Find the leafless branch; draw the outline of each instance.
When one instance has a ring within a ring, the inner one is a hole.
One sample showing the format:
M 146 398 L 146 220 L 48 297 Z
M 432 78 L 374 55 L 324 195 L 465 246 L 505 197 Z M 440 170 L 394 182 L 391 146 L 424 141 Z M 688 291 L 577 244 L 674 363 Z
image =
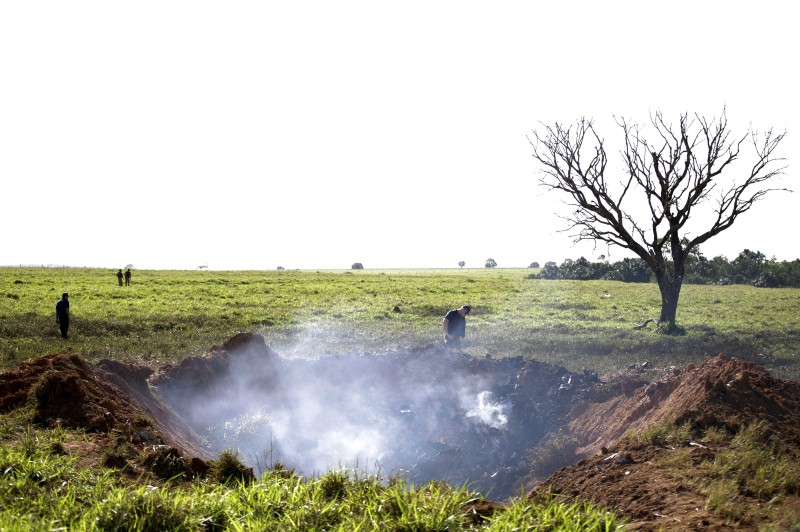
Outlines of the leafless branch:
M 732 164 L 739 159 L 742 145 L 748 136 L 732 141 L 724 109 L 719 118 L 709 120 L 698 115 L 682 114 L 676 126 L 668 123 L 661 112 L 652 113 L 650 119 L 658 144 L 650 144 L 643 135 L 641 128 L 625 119 L 614 118 L 624 134 L 624 147 L 620 152 L 625 170 L 617 183 L 609 183 L 609 166 L 604 140 L 596 132 L 593 121 L 582 118 L 570 127 L 559 124 L 542 126 L 529 140 L 533 148 L 533 155 L 542 170 L 541 185 L 564 194 L 573 213 L 565 217 L 575 240 L 598 240 L 633 250 L 642 258 L 657 256 L 668 243 L 675 254 L 687 251 L 680 248 L 681 233 L 697 207 L 710 199 L 710 193 L 722 187 L 721 175 L 731 173 Z M 720 194 L 715 210 L 716 217 L 711 226 L 689 242 L 689 246 L 698 245 L 731 226 L 738 217 L 769 192 L 786 189 L 763 186 L 785 171 L 785 166 L 774 167 L 781 160 L 773 155 L 785 134 L 774 134 L 770 129 L 762 139 L 755 131 L 749 135 L 758 157 L 749 174 L 737 184 L 732 184 Z M 644 195 L 650 214 L 647 226 L 636 220 L 622 205 L 635 188 Z

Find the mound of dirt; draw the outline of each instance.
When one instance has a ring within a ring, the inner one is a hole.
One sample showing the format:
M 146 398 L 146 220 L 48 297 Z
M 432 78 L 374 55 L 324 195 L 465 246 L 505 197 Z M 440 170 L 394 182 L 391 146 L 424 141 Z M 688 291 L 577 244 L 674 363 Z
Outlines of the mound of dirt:
M 579 451 L 590 454 L 613 444 L 627 431 L 636 431 L 665 420 L 673 422 L 677 425 L 688 422 L 695 428 L 717 427 L 732 433 L 757 419 L 764 422 L 790 444 L 800 447 L 800 383 L 776 378 L 757 365 L 728 357 L 718 356 L 702 364 L 693 364 L 681 369 L 675 369 L 668 378 L 633 389 L 618 383 L 610 383 L 602 388 L 617 388 L 621 393 L 597 393 L 598 386 L 584 394 L 585 400 L 577 403 L 570 414 L 569 431 L 583 443 Z M 623 377 L 622 382 L 629 383 L 629 379 Z
M 685 449 L 680 467 L 669 466 L 675 460 L 676 448 L 651 444 L 631 445 L 619 440 L 628 432 L 638 432 L 658 424 L 673 426 L 688 425 L 695 434 L 712 428 L 731 435 L 757 423 L 762 423 L 767 435 L 794 449 L 800 449 L 800 383 L 776 378 L 760 367 L 740 360 L 719 356 L 704 363 L 677 369 L 668 378 L 645 385 L 628 393 L 598 395 L 590 390 L 573 408 L 566 428 L 579 442 L 579 454 L 596 453 L 592 457 L 560 470 L 535 489 L 531 494 L 550 491 L 572 499 L 587 500 L 614 509 L 634 522 L 631 528 L 646 530 L 695 530 L 704 528 L 727 529 L 730 521 L 706 509 L 706 496 L 696 484 L 687 480 L 687 469 L 695 468 L 703 462 L 711 462 L 724 448 L 693 443 Z M 739 503 L 765 506 L 762 501 L 741 499 Z
M 34 406 L 34 421 L 44 426 L 60 426 L 82 429 L 91 433 L 116 433 L 128 438 L 132 443 L 155 446 L 168 444 L 180 449 L 183 454 L 205 459 L 211 456 L 199 443 L 200 438 L 149 386 L 147 379 L 152 373 L 150 369 L 107 360 L 91 365 L 78 355 L 57 354 L 44 357 L 20 366 L 0 375 L 0 412 L 4 413 L 19 407 L 31 400 Z

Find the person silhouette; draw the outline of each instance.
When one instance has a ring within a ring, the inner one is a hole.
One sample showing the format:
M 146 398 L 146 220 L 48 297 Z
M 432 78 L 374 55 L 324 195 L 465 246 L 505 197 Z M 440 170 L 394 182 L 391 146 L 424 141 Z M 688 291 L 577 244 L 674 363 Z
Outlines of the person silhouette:
M 68 332 L 70 316 L 69 308 L 68 293 L 63 293 L 61 298 L 56 305 L 56 322 L 59 326 L 62 339 L 68 339 Z
M 128 268 L 125 273 L 124 276 L 125 280 L 125 284 L 126 286 L 130 286 L 131 276 L 132 275 L 131 272 L 130 268 Z
M 123 286 L 123 273 L 121 269 L 119 269 L 116 275 L 118 280 L 119 286 Z
M 461 348 L 461 338 L 465 337 L 466 327 L 466 317 L 471 311 L 470 305 L 463 305 L 462 307 L 448 311 L 443 321 L 444 341 L 446 347 L 457 348 Z

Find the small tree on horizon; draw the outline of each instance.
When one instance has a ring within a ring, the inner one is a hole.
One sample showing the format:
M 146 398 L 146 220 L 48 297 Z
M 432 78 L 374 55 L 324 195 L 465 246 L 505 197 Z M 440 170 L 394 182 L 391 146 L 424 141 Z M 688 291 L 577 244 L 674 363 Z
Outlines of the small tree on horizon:
M 363 264 L 358 262 L 351 264 L 351 269 L 356 270 L 363 270 L 364 268 Z
M 458 264 L 460 268 L 463 268 L 465 266 L 466 262 L 464 261 L 460 261 Z
M 495 268 L 497 265 L 496 261 L 494 259 L 490 258 L 488 258 L 485 263 L 485 267 L 488 268 Z
M 676 126 L 667 122 L 660 111 L 650 116 L 650 122 L 655 131 L 653 143 L 645 139 L 642 128 L 624 119 L 617 119 L 617 125 L 622 129 L 624 144 L 621 154 L 624 165 L 622 170 L 614 175 L 608 168 L 608 158 L 604 141 L 595 130 L 593 121 L 581 118 L 572 126 L 542 124 L 529 140 L 542 174 L 540 185 L 562 194 L 572 211 L 564 218 L 575 242 L 586 240 L 603 242 L 631 250 L 646 263 L 655 275 L 661 295 L 660 324 L 667 324 L 667 330 L 674 330 L 679 297 L 685 274 L 686 261 L 695 248 L 732 226 L 736 220 L 769 192 L 782 189 L 772 187 L 772 180 L 783 173 L 786 167 L 775 154 L 786 133 L 775 134 L 771 128 L 761 135 L 752 128 L 740 138 L 731 140 L 724 108 L 720 118 L 709 120 L 698 115 L 681 114 Z M 732 165 L 739 159 L 741 146 L 748 138 L 753 150 L 753 164 L 742 171 Z M 690 230 L 686 223 L 704 218 L 705 228 L 697 221 Z M 723 172 L 732 178 L 726 183 L 721 176 Z M 711 209 L 699 210 L 710 202 Z M 715 201 L 711 201 L 711 192 L 716 192 Z M 610 178 L 616 174 L 618 183 Z

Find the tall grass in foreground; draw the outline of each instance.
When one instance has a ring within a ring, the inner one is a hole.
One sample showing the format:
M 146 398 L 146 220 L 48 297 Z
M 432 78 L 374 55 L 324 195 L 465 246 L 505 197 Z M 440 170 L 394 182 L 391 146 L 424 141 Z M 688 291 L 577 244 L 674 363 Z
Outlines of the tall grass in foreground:
M 187 483 L 175 478 L 171 485 L 129 484 L 116 470 L 79 470 L 72 459 L 50 452 L 46 445 L 33 452 L 19 447 L 0 446 L 0 530 L 347 530 L 423 530 L 427 531 L 486 530 L 586 530 L 607 531 L 616 529 L 621 522 L 613 515 L 586 504 L 565 505 L 552 499 L 535 503 L 522 499 L 485 520 L 469 509 L 479 496 L 464 488 L 453 488 L 437 482 L 415 488 L 395 479 L 383 483 L 377 477 L 360 477 L 349 471 L 332 471 L 321 477 L 306 479 L 279 471 L 267 472 L 257 483 L 218 483 L 210 480 Z

